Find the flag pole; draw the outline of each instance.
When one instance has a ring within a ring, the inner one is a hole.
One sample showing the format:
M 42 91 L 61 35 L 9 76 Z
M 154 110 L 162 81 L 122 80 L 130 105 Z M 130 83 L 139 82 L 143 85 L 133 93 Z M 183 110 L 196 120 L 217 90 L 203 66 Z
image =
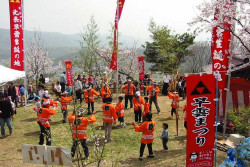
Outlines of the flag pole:
M 116 78 L 116 92 L 117 96 L 116 101 L 118 104 L 118 71 L 119 73 L 118 64 L 118 30 L 119 16 L 119 0 L 117 0 L 117 10 L 116 17 L 117 21 L 116 19 L 117 23 L 117 27 L 116 36 L 117 38 L 116 39 L 117 55 L 116 54 L 117 58 L 117 63 Z
M 25 36 L 24 29 L 24 0 L 22 0 L 22 5 L 21 3 L 22 7 L 22 24 L 23 36 L 23 40 L 22 38 L 23 42 L 23 47 L 24 63 L 24 68 L 25 76 L 24 80 L 25 94 L 25 108 L 27 105 L 27 97 L 28 93 L 27 95 L 28 91 L 27 82 L 26 65 L 26 61 L 25 50 L 25 46 L 24 48 L 25 44 L 25 39 L 24 34 Z
M 231 72 L 230 69 L 228 69 L 227 74 L 228 75 L 227 80 L 226 96 L 225 98 L 226 98 L 225 102 L 226 100 L 225 110 L 224 108 L 225 112 L 224 116 L 223 133 L 223 139 L 225 139 L 226 128 L 227 122 L 227 110 L 228 106 L 227 99 L 229 97 L 230 89 L 231 76 Z M 232 60 L 233 52 L 233 41 L 234 37 L 231 32 L 231 37 L 232 35 L 231 40 L 230 51 L 230 55 L 228 65 L 229 66 Z M 236 8 L 237 10 L 236 4 L 235 2 L 234 4 L 235 14 L 236 12 Z M 234 20 L 233 29 L 234 30 L 235 28 L 235 22 Z
M 218 78 L 219 72 L 218 71 L 214 72 L 217 74 L 215 74 L 216 82 L 216 99 L 215 97 L 216 105 L 216 114 L 215 129 L 215 140 L 214 155 L 214 166 L 216 167 L 217 165 L 216 166 L 217 158 L 217 129 L 218 115 L 219 99 L 219 93 L 218 82 Z

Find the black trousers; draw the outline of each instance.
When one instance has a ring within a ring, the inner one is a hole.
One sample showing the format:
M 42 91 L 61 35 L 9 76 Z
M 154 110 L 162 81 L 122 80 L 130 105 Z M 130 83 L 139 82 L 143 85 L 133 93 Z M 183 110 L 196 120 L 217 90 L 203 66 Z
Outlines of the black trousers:
M 164 150 L 168 150 L 167 141 L 168 143 L 168 138 L 162 138 L 162 141 Z
M 128 99 L 130 102 L 130 108 L 134 107 L 133 106 L 133 101 L 132 103 L 133 95 L 125 95 L 125 110 L 127 108 L 128 104 Z
M 67 84 L 63 83 L 60 83 L 61 87 L 61 92 L 63 93 L 65 90 L 65 85 Z
M 138 111 L 134 111 L 135 118 L 135 122 L 138 122 L 139 119 L 139 122 L 141 122 L 142 114 L 142 112 L 140 108 Z
M 171 111 L 171 115 L 172 117 L 174 112 L 176 115 L 176 109 L 172 107 Z
M 67 122 L 68 110 L 62 110 L 63 118 L 63 122 L 66 123 Z
M 86 139 L 82 139 L 78 140 L 74 140 L 73 143 L 71 150 L 71 156 L 74 157 L 76 149 L 79 143 L 80 142 L 84 150 L 85 157 L 89 157 L 89 152 L 88 147 L 86 141 Z
M 51 142 L 52 138 L 51 140 L 51 134 L 50 127 L 45 127 L 40 123 L 38 123 L 40 127 L 40 138 L 39 145 L 43 145 L 44 143 L 44 137 L 46 137 L 46 145 L 47 145 L 51 146 Z
M 93 114 L 94 108 L 94 102 L 90 102 L 92 103 L 88 103 L 88 111 L 90 114 L 90 105 L 91 107 L 92 110 L 91 110 Z
M 76 90 L 78 91 L 75 91 L 76 95 L 76 99 L 75 101 L 76 103 L 79 98 L 81 104 L 82 102 L 82 95 L 80 90 Z
M 143 155 L 146 144 L 141 143 L 140 150 L 140 157 L 143 157 Z M 153 143 L 148 143 L 150 144 L 147 144 L 149 155 L 153 155 L 152 144 Z
M 168 95 L 168 91 L 169 83 L 164 83 L 162 91 L 163 96 L 164 95 Z

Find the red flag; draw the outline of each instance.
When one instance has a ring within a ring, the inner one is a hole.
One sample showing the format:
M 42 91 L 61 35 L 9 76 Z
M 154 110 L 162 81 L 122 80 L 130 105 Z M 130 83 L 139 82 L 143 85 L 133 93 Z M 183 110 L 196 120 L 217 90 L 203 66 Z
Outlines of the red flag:
M 22 4 L 22 0 L 9 0 L 10 16 L 10 28 L 11 46 L 11 68 L 16 70 L 23 71 L 24 71 L 24 62 L 23 43 L 23 19 Z
M 117 42 L 116 35 L 117 33 L 115 29 L 114 34 L 113 50 L 112 57 L 110 65 L 110 69 L 114 70 L 115 72 L 117 69 Z
M 186 162 L 186 166 L 189 167 L 202 166 L 206 166 L 213 167 L 214 153 L 215 131 L 214 123 L 215 123 L 215 95 L 216 86 L 215 88 L 216 83 L 215 76 L 211 74 L 207 75 L 194 75 L 186 77 L 187 91 L 187 108 L 186 112 L 187 116 L 187 127 Z
M 119 0 L 118 5 L 116 11 L 115 25 L 115 29 L 117 29 L 119 20 L 120 20 L 121 15 L 125 1 L 126 0 Z
M 118 2 L 116 11 L 115 24 L 114 36 L 113 47 L 112 59 L 110 65 L 110 69 L 115 70 L 113 71 L 117 70 L 117 41 L 118 23 L 120 19 L 122 11 L 125 1 L 126 0 L 119 0 Z
M 139 80 L 143 80 L 144 78 L 145 71 L 144 64 L 144 58 L 145 57 L 142 56 L 138 57 L 139 71 Z
M 70 61 L 65 61 L 66 68 L 67 80 L 67 84 L 70 86 L 74 85 L 73 84 L 72 67 L 72 62 Z

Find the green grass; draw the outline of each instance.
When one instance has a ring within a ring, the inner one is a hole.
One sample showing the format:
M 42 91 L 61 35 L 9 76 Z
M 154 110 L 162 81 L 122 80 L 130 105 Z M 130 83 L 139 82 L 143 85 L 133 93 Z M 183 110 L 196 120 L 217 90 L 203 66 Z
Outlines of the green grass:
M 183 114 L 181 110 L 179 112 L 180 116 L 179 125 L 179 136 L 176 136 L 175 123 L 175 119 L 170 119 L 170 102 L 172 101 L 165 96 L 161 96 L 158 101 L 162 111 L 162 115 L 158 115 L 154 106 L 153 107 L 153 118 L 156 122 L 155 138 L 153 146 L 155 157 L 154 159 L 147 159 L 146 157 L 148 153 L 146 148 L 143 156 L 145 157 L 143 161 L 138 161 L 141 133 L 135 133 L 131 123 L 134 119 L 133 109 L 125 110 L 125 121 L 128 126 L 125 128 L 118 128 L 117 125 L 114 125 L 111 136 L 112 142 L 106 144 L 104 154 L 104 159 L 102 162 L 101 166 L 111 166 L 115 164 L 118 166 L 178 166 L 185 166 L 186 136 L 186 131 L 183 125 Z M 17 113 L 13 122 L 13 135 L 0 140 L 0 166 L 12 166 L 16 167 L 23 166 L 34 166 L 36 165 L 22 163 L 21 144 L 24 143 L 37 145 L 39 138 L 39 127 L 36 121 L 36 114 L 33 110 L 34 104 L 30 105 L 30 106 L 17 109 Z M 58 106 L 56 115 L 52 116 L 51 128 L 52 134 L 52 146 L 56 146 L 71 147 L 72 143 L 72 139 L 69 127 L 69 124 L 62 124 L 62 114 Z M 97 99 L 95 102 L 95 109 L 98 111 L 96 115 L 97 119 L 97 122 L 93 124 L 92 129 L 89 125 L 87 134 L 89 140 L 93 140 L 90 136 L 94 134 L 94 133 L 104 137 L 104 130 L 98 130 L 102 125 L 101 99 Z M 167 152 L 163 152 L 162 143 L 160 137 L 162 130 L 162 123 L 165 122 L 169 124 L 169 133 L 170 139 L 168 143 L 169 151 Z M 217 164 L 221 164 L 226 157 L 226 153 L 218 151 L 218 160 Z M 94 155 L 93 141 L 88 141 L 90 153 L 90 161 Z M 180 108 L 185 104 L 185 101 L 180 101 Z M 69 108 L 69 114 L 72 114 L 72 105 Z M 86 103 L 83 103 L 83 107 L 86 108 Z M 6 133 L 8 136 L 8 131 L 6 128 Z M 97 164 L 92 164 L 89 166 L 94 166 Z

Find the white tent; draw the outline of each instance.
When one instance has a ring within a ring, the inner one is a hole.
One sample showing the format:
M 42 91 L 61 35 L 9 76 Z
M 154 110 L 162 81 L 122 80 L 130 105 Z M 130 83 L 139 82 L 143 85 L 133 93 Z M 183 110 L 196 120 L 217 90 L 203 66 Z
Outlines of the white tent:
M 0 83 L 1 85 L 7 82 L 16 80 L 22 78 L 26 77 L 25 76 L 25 72 L 23 71 L 14 70 L 3 66 L 1 64 L 0 67 Z

